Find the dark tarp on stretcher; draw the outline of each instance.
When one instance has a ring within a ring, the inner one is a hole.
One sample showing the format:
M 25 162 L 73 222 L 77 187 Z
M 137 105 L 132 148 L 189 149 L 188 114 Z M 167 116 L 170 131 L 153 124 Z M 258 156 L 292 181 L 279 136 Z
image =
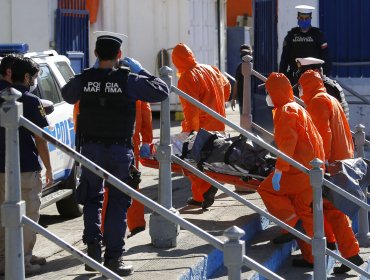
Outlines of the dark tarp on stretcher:
M 196 136 L 190 136 L 188 141 L 193 141 L 193 145 L 184 145 L 185 147 L 192 146 L 191 151 L 183 149 L 183 157 L 189 156 L 190 158 L 198 163 L 198 168 L 202 169 L 202 163 L 216 163 L 220 162 L 237 168 L 237 167 L 247 171 L 251 174 L 266 176 L 271 172 L 274 167 L 277 158 L 272 157 L 268 151 L 252 142 L 242 135 L 234 137 L 228 137 L 216 132 L 210 132 L 203 129 L 200 129 Z
M 331 174 L 334 174 L 330 179 L 331 182 L 335 184 L 342 189 L 346 191 L 362 201 L 366 201 L 365 199 L 367 190 L 370 180 L 370 172 L 368 172 L 368 161 L 361 158 L 357 158 L 355 159 L 348 159 L 334 162 L 330 166 L 330 170 Z M 334 204 L 335 207 L 351 218 L 359 211 L 360 207 L 356 204 L 350 201 L 343 196 L 323 185 L 323 195 Z

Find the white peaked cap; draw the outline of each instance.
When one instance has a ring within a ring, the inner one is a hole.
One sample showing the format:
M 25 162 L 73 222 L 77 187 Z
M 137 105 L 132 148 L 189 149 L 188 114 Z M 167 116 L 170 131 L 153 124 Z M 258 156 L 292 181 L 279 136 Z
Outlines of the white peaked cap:
M 94 35 L 96 40 L 104 39 L 116 41 L 117 43 L 121 44 L 129 37 L 126 35 L 121 33 L 117 33 L 108 31 L 96 31 L 92 34 Z
M 312 57 L 308 57 L 304 58 L 297 58 L 294 60 L 302 66 L 313 65 L 320 65 L 326 63 L 323 60 Z
M 307 14 L 312 13 L 312 12 L 315 8 L 315 7 L 307 5 L 297 5 L 299 6 L 295 6 L 295 7 L 299 13 Z

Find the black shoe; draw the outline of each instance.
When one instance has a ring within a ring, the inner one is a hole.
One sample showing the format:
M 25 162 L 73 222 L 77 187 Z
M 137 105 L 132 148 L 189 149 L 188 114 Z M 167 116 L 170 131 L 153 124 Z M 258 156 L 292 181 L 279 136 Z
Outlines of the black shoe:
M 204 200 L 201 205 L 203 209 L 206 209 L 213 205 L 215 198 L 215 196 L 218 190 L 216 187 L 212 186 L 203 194 L 203 196 Z
M 292 265 L 296 267 L 302 267 L 313 268 L 313 263 L 311 263 L 303 259 L 293 259 L 292 261 Z
M 362 265 L 364 262 L 362 258 L 357 254 L 357 255 L 347 258 L 346 259 L 352 263 L 358 266 Z M 333 272 L 336 274 L 343 274 L 351 270 L 352 269 L 343 264 L 339 267 L 334 267 L 334 268 Z
M 189 199 L 188 197 L 187 203 L 188 205 L 197 206 L 202 206 L 202 202 L 201 202 L 194 200 L 191 196 Z
M 293 234 L 289 233 L 285 233 L 287 234 L 282 234 L 272 240 L 274 244 L 281 244 L 289 242 L 295 239 L 296 238 Z
M 88 243 L 87 246 L 87 255 L 96 261 L 100 263 L 102 262 L 101 249 L 101 242 L 99 241 L 95 241 L 92 243 Z M 86 264 L 85 265 L 85 270 L 88 271 L 96 271 L 95 269 Z
M 327 244 L 327 248 L 333 251 L 337 250 L 337 247 L 335 242 L 328 242 Z
M 145 230 L 145 226 L 140 226 L 142 227 L 137 227 L 132 230 L 128 235 L 127 238 L 129 238 Z
M 120 276 L 127 276 L 131 275 L 134 271 L 133 267 L 134 266 L 125 264 L 122 257 L 121 258 L 115 259 L 109 259 L 105 260 L 104 265 L 106 267 Z

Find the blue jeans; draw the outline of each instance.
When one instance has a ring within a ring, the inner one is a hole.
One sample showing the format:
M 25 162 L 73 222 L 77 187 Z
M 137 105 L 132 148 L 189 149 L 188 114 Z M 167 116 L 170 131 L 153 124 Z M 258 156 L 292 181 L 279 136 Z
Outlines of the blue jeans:
M 104 230 L 104 237 L 101 231 L 101 214 L 103 202 L 104 190 L 103 179 L 83 167 L 79 186 L 77 190 L 77 195 L 79 203 L 83 204 L 84 220 L 84 224 L 83 243 L 91 243 L 103 240 L 106 246 L 105 255 L 105 259 L 115 258 L 119 258 L 122 254 L 124 250 L 124 238 L 126 231 L 126 216 L 127 210 L 131 203 L 131 198 L 111 185 L 109 191 L 109 199 L 106 211 Z M 129 178 L 129 167 L 133 164 L 134 156 L 132 148 L 125 145 L 119 145 L 115 144 L 109 145 L 97 143 L 90 143 L 82 145 L 82 154 L 95 163 L 125 183 Z

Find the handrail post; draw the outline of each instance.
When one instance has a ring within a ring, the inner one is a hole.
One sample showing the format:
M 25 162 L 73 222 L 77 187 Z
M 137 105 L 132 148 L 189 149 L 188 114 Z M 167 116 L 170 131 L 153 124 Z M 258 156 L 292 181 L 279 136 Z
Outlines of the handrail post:
M 225 243 L 223 253 L 224 251 L 224 264 L 228 270 L 228 279 L 233 280 L 241 280 L 241 270 L 243 263 L 243 257 L 245 254 L 245 242 L 239 239 L 245 235 L 245 231 L 241 229 L 236 226 L 232 226 L 224 231 L 224 236 L 228 239 Z
M 323 204 L 322 195 L 323 174 L 323 170 L 321 167 L 323 163 L 320 159 L 316 158 L 309 163 L 313 167 L 309 172 L 311 186 L 313 187 L 313 213 L 314 231 L 314 235 L 312 241 L 312 253 L 314 257 L 314 279 L 321 280 L 327 279 L 326 270 L 326 257 L 325 253 L 326 249 L 326 238 L 324 232 Z
M 171 168 L 171 162 L 172 148 L 170 136 L 170 129 L 171 125 L 170 114 L 170 104 L 169 97 L 161 103 L 160 120 L 160 144 L 157 150 L 157 157 L 159 164 L 159 176 L 158 203 L 175 214 L 179 214 L 177 210 L 172 207 L 172 191 Z M 177 245 L 177 237 L 179 233 L 179 225 L 173 223 L 155 212 L 150 215 L 149 232 L 151 237 L 152 243 L 155 247 L 161 248 L 176 247 Z M 167 66 L 160 68 L 160 77 L 167 85 L 171 90 L 172 82 L 172 69 Z
M 251 132 L 252 126 L 252 117 L 251 106 L 252 102 L 251 87 L 251 82 L 252 68 L 253 66 L 252 61 L 252 57 L 248 55 L 247 55 L 242 58 L 243 59 L 242 68 L 242 73 L 244 78 L 243 83 L 243 110 L 241 115 L 240 124 L 241 127 Z
M 23 238 L 23 229 L 22 218 L 25 214 L 25 202 L 21 200 L 20 160 L 19 147 L 19 120 L 22 113 L 23 115 L 23 104 L 15 100 L 22 96 L 20 92 L 10 87 L 9 89 L 2 91 L 1 97 L 6 100 L 1 106 L 0 115 L 0 123 L 5 129 L 5 141 L 6 145 L 5 162 L 5 200 L 1 206 L 1 221 L 2 225 L 5 229 L 5 279 L 24 279 L 25 272 L 24 263 Z
M 368 217 L 368 213 L 366 209 L 361 208 L 359 211 L 358 216 L 358 232 L 356 235 L 356 237 L 361 247 L 369 247 L 370 245 L 369 221 Z M 356 156 L 359 157 L 364 158 L 365 135 L 365 126 L 361 124 L 360 124 L 356 126 L 356 131 L 354 135 L 355 141 L 356 152 Z M 366 187 L 365 199 L 364 203 L 367 203 L 367 189 Z

